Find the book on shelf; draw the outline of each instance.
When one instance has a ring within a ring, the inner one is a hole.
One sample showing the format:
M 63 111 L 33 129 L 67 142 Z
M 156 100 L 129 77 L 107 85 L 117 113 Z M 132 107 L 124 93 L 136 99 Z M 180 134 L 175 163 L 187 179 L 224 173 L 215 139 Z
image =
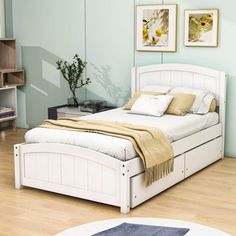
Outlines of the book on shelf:
M 0 115 L 0 119 L 2 119 L 12 117 L 14 116 L 14 113 L 12 114 Z
M 0 112 L 3 112 L 12 111 L 13 109 L 9 107 L 0 107 Z
M 14 109 L 6 107 L 0 107 L 0 119 L 10 117 L 15 115 L 15 113 Z

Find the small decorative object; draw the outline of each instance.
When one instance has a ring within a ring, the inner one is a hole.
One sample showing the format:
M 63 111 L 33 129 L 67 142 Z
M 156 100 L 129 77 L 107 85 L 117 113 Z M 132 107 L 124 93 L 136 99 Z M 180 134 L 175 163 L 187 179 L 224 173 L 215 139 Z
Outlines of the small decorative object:
M 76 96 L 76 90 L 92 82 L 90 80 L 89 78 L 84 79 L 82 78 L 82 74 L 86 66 L 87 62 L 82 61 L 82 59 L 76 54 L 73 59 L 73 60 L 72 64 L 64 60 L 59 60 L 56 62 L 57 66 L 57 69 L 60 70 L 63 76 L 68 83 L 69 85 L 70 90 L 72 94 L 72 97 L 68 99 L 68 105 L 79 106 L 79 104 L 78 100 Z
M 136 44 L 137 50 L 142 51 L 176 51 L 176 29 L 177 9 L 177 5 L 137 5 L 136 20 Z
M 213 47 L 217 47 L 218 45 L 218 25 L 219 11 L 218 9 L 214 9 L 212 10 L 186 10 L 185 13 L 185 46 L 198 46 Z

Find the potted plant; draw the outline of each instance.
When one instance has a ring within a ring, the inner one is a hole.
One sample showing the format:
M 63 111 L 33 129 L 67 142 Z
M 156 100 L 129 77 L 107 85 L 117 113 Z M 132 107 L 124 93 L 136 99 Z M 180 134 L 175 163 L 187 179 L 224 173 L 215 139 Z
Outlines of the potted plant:
M 87 62 L 83 61 L 79 56 L 78 54 L 75 54 L 74 58 L 73 56 L 73 61 L 71 64 L 68 62 L 64 60 L 59 60 L 56 62 L 57 66 L 57 69 L 60 70 L 63 76 L 68 83 L 69 84 L 69 88 L 72 94 L 72 105 L 70 101 L 68 101 L 69 105 L 78 106 L 80 105 L 76 96 L 76 90 L 90 83 L 92 83 L 91 82 L 90 78 L 83 79 L 82 76 L 82 74 L 86 66 Z M 71 98 L 67 99 L 70 100 L 70 99 Z

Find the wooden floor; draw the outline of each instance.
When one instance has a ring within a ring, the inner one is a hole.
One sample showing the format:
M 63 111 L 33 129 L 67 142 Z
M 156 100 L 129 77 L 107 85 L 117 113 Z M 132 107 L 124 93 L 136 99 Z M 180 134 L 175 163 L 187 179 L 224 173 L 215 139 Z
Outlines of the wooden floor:
M 22 142 L 25 130 L 19 128 L 16 133 L 8 129 L 0 131 L 0 236 L 16 235 L 18 236 L 22 235 L 26 236 L 43 235 L 41 236 L 53 235 L 67 228 L 89 222 L 111 218 L 124 217 L 157 217 L 184 220 L 211 226 L 227 232 L 236 235 L 236 159 L 226 158 L 212 165 L 206 169 L 182 182 L 134 209 L 129 214 L 125 215 L 120 213 L 118 208 L 83 200 L 33 189 L 25 188 L 19 191 L 14 189 L 13 155 L 12 148 L 13 144 Z

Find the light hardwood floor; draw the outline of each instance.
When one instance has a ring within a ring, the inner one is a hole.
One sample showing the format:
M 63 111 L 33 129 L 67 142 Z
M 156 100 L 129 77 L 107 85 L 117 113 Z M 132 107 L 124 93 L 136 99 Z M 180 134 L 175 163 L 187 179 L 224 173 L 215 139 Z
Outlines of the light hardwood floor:
M 8 130 L 4 130 L 0 131 L 0 235 L 34 236 L 35 235 L 50 236 L 63 230 L 70 227 L 98 220 L 121 217 L 157 217 L 184 220 L 211 226 L 227 232 L 236 235 L 236 159 L 225 158 L 166 191 L 134 209 L 127 215 L 120 214 L 118 208 L 88 201 L 42 191 L 28 188 L 25 188 L 19 191 L 14 189 L 13 154 L 13 144 L 23 142 L 23 138 L 25 130 L 19 129 L 15 132 Z

